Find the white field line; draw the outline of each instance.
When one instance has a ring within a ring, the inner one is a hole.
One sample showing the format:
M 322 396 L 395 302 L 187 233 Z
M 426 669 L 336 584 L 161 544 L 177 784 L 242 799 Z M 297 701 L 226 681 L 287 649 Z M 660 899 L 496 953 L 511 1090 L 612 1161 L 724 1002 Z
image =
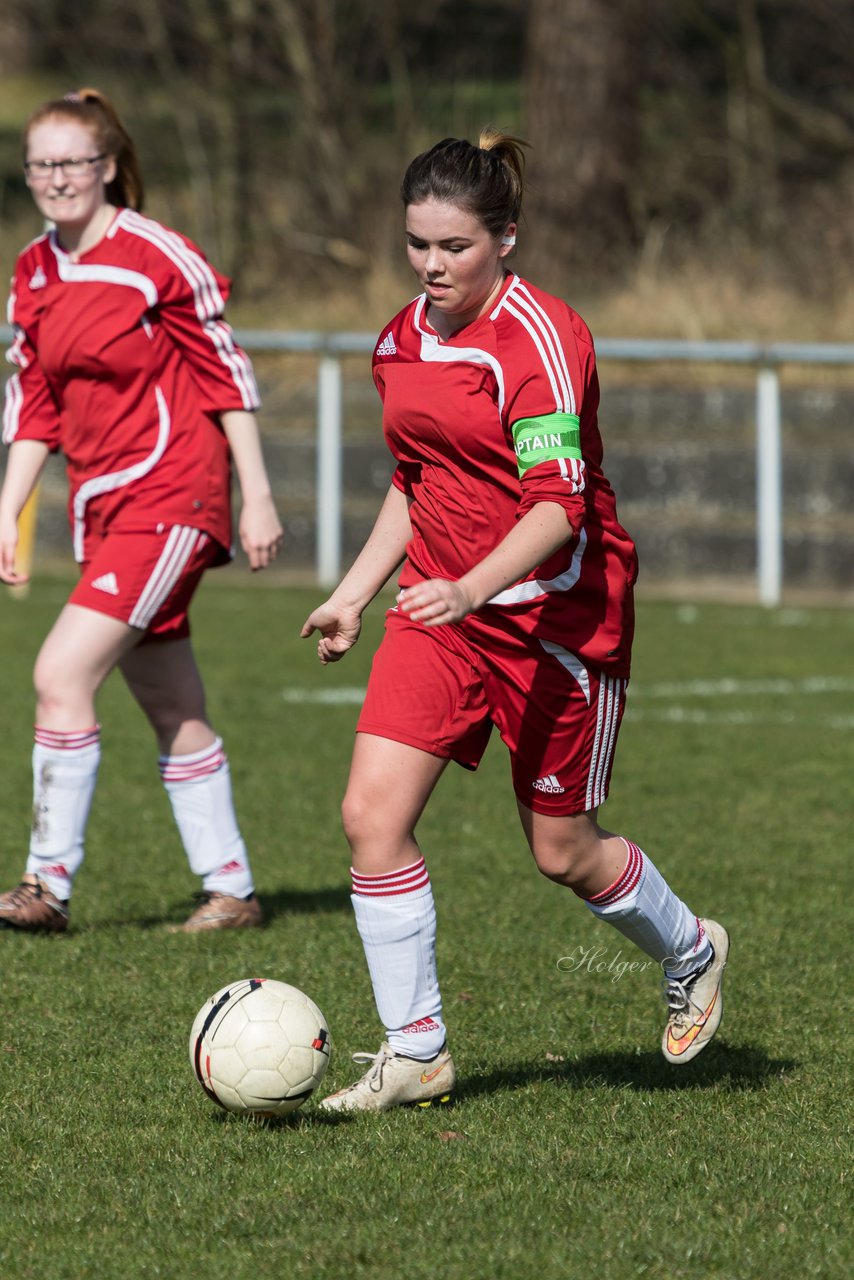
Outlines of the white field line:
M 626 717 L 628 723 L 649 722 L 731 726 L 766 727 L 770 726 L 799 728 L 817 727 L 849 731 L 854 730 L 854 715 L 803 713 L 799 711 L 755 712 L 734 709 L 718 712 L 675 706 L 654 709 L 638 710 L 627 708 Z
M 679 682 L 658 682 L 648 685 L 630 683 L 630 695 L 633 700 L 640 698 L 672 698 L 681 696 L 699 698 L 766 696 L 795 696 L 832 693 L 854 693 L 854 677 L 832 677 L 814 676 L 797 680 L 788 678 L 741 680 L 734 678 L 724 678 L 716 680 L 695 680 Z
M 634 722 L 648 721 L 702 725 L 777 726 L 783 727 L 813 725 L 843 730 L 854 730 L 854 715 L 835 712 L 811 712 L 792 705 L 796 700 L 817 695 L 854 694 L 854 678 L 814 676 L 797 680 L 785 678 L 746 680 L 731 678 L 677 682 L 659 682 L 648 685 L 630 685 L 627 715 Z M 751 697 L 771 697 L 789 702 L 789 706 L 757 711 L 740 706 L 714 710 L 681 704 L 680 699 L 743 699 Z M 671 705 L 664 707 L 635 704 L 667 699 Z
M 627 714 L 630 721 L 650 721 L 700 725 L 767 726 L 799 727 L 814 725 L 847 731 L 854 729 L 854 714 L 835 712 L 813 712 L 792 704 L 801 699 L 819 695 L 854 694 L 854 678 L 817 676 L 796 680 L 791 679 L 741 680 L 730 678 L 630 685 Z M 282 699 L 289 704 L 327 706 L 361 706 L 365 692 L 364 687 L 346 686 L 327 689 L 293 687 L 282 689 Z M 686 705 L 683 700 L 745 698 L 770 697 L 787 700 L 791 705 L 774 709 L 749 710 L 742 706 L 717 709 Z M 636 705 L 666 701 L 670 704 L 665 706 Z
M 305 705 L 359 705 L 363 702 L 366 690 L 362 687 L 338 687 L 325 690 L 321 689 L 308 689 L 296 687 L 282 689 L 282 697 L 285 702 L 292 704 Z

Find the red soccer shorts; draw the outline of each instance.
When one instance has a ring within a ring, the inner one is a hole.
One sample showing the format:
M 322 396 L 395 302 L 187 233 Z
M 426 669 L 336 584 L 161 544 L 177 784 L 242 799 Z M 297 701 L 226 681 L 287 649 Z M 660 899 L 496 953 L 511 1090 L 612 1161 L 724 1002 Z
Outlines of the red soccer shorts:
M 427 628 L 392 609 L 387 614 L 385 636 L 375 656 L 357 731 L 398 741 L 476 770 L 495 724 L 510 751 L 514 790 L 520 802 L 533 811 L 556 816 L 587 812 L 602 803 L 607 796 L 617 738 L 625 704 L 627 680 L 592 670 L 561 646 L 509 630 L 474 615 L 459 625 Z
M 188 526 L 173 525 L 157 532 L 135 533 L 108 533 L 96 545 L 94 553 L 82 567 L 81 577 L 68 602 L 105 614 L 147 632 L 142 642 L 183 639 L 191 635 L 187 609 L 205 569 L 221 560 L 221 549 L 206 533 Z

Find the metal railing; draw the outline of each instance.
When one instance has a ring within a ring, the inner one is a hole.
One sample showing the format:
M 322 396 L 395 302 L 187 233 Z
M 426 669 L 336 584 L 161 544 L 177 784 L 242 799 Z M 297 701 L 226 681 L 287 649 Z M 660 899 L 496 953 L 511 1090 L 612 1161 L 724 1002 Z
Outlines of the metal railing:
M 753 366 L 756 370 L 756 550 L 758 601 L 771 608 L 780 603 L 783 579 L 783 517 L 781 422 L 779 369 L 782 365 L 854 366 L 854 344 L 772 343 L 639 339 L 600 339 L 597 343 L 598 359 L 650 363 L 689 362 Z M 236 340 L 248 351 L 317 355 L 317 428 L 316 569 L 319 582 L 326 587 L 336 584 L 341 572 L 342 488 L 342 357 L 373 352 L 376 335 L 363 332 L 277 331 L 237 329 Z M 0 326 L 0 341 L 11 341 L 10 329 Z
M 600 339 L 597 343 L 598 358 L 632 362 L 690 362 L 745 365 L 756 367 L 756 532 L 758 597 L 763 606 L 774 607 L 781 601 L 783 577 L 783 517 L 781 422 L 779 368 L 787 364 L 854 366 L 854 344 L 813 344 L 627 339 Z M 341 573 L 342 496 L 341 492 L 342 356 L 350 354 L 371 354 L 376 340 L 375 334 L 360 333 L 282 332 L 239 330 L 235 336 L 247 350 L 313 353 L 319 356 L 317 406 L 317 575 L 322 586 L 334 585 Z

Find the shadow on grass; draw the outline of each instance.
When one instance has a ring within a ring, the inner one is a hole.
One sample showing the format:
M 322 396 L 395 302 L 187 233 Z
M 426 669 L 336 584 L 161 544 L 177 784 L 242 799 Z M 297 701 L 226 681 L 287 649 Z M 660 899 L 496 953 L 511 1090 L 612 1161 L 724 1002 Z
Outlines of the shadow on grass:
M 748 1045 L 730 1045 L 721 1041 L 709 1046 L 698 1058 L 682 1066 L 672 1066 L 657 1052 L 617 1052 L 587 1055 L 574 1061 L 522 1065 L 495 1070 L 486 1075 L 462 1080 L 457 1087 L 456 1096 L 459 1101 L 503 1091 L 511 1091 L 542 1082 L 550 1082 L 578 1090 L 606 1087 L 638 1091 L 673 1092 L 701 1089 L 744 1091 L 763 1089 L 775 1081 L 784 1080 L 800 1067 L 795 1059 L 772 1059 L 760 1047 Z
M 329 889 L 296 891 L 286 889 L 271 893 L 259 893 L 259 898 L 268 920 L 279 915 L 323 913 L 345 910 L 352 914 L 351 891 L 349 885 Z
M 210 1115 L 210 1122 L 215 1125 L 242 1124 L 254 1129 L 278 1131 L 330 1127 L 353 1122 L 353 1113 L 323 1112 L 310 1103 L 307 1111 L 300 1108 L 291 1113 L 278 1117 L 239 1113 L 231 1113 L 216 1106 Z M 322 1091 L 315 1096 L 322 1097 Z
M 350 889 L 344 886 L 321 890 L 283 890 L 271 893 L 258 893 L 264 915 L 264 924 L 271 924 L 277 917 L 298 914 L 325 914 L 342 911 L 351 912 Z M 89 933 L 103 929 L 132 928 L 143 930 L 172 930 L 184 922 L 193 908 L 193 901 L 182 900 L 159 915 L 140 915 L 124 918 L 97 920 L 81 924 L 73 923 L 70 929 L 71 935 Z

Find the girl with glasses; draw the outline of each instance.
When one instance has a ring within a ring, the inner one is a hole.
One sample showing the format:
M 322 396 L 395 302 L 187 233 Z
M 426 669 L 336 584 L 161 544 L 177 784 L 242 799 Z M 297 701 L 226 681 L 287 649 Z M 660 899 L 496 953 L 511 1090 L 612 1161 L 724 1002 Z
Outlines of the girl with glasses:
M 109 101 L 95 89 L 83 89 L 40 106 L 24 128 L 24 169 L 35 204 L 51 228 L 25 248 L 17 262 L 9 305 L 15 340 L 8 357 L 17 370 L 7 384 L 2 436 L 10 449 L 0 499 L 0 581 L 14 586 L 26 580 L 16 566 L 19 516 L 51 452 L 60 450 L 67 461 L 71 534 L 80 577 L 39 652 L 35 668 L 34 819 L 23 881 L 0 899 L 0 925 L 24 931 L 66 929 L 72 885 L 84 857 L 84 835 L 102 748 L 94 701 L 102 682 L 117 666 L 157 735 L 160 770 L 191 868 L 201 879 L 201 903 L 181 928 L 191 931 L 251 926 L 262 920 L 246 850 L 235 815 L 227 755 L 206 713 L 204 689 L 191 646 L 188 606 L 205 570 L 229 560 L 231 543 L 230 478 L 233 464 L 242 490 L 240 537 L 253 571 L 271 564 L 283 535 L 272 498 L 255 419 L 259 399 L 251 365 L 222 316 L 230 284 L 184 236 L 142 215 L 143 185 L 134 145 Z

